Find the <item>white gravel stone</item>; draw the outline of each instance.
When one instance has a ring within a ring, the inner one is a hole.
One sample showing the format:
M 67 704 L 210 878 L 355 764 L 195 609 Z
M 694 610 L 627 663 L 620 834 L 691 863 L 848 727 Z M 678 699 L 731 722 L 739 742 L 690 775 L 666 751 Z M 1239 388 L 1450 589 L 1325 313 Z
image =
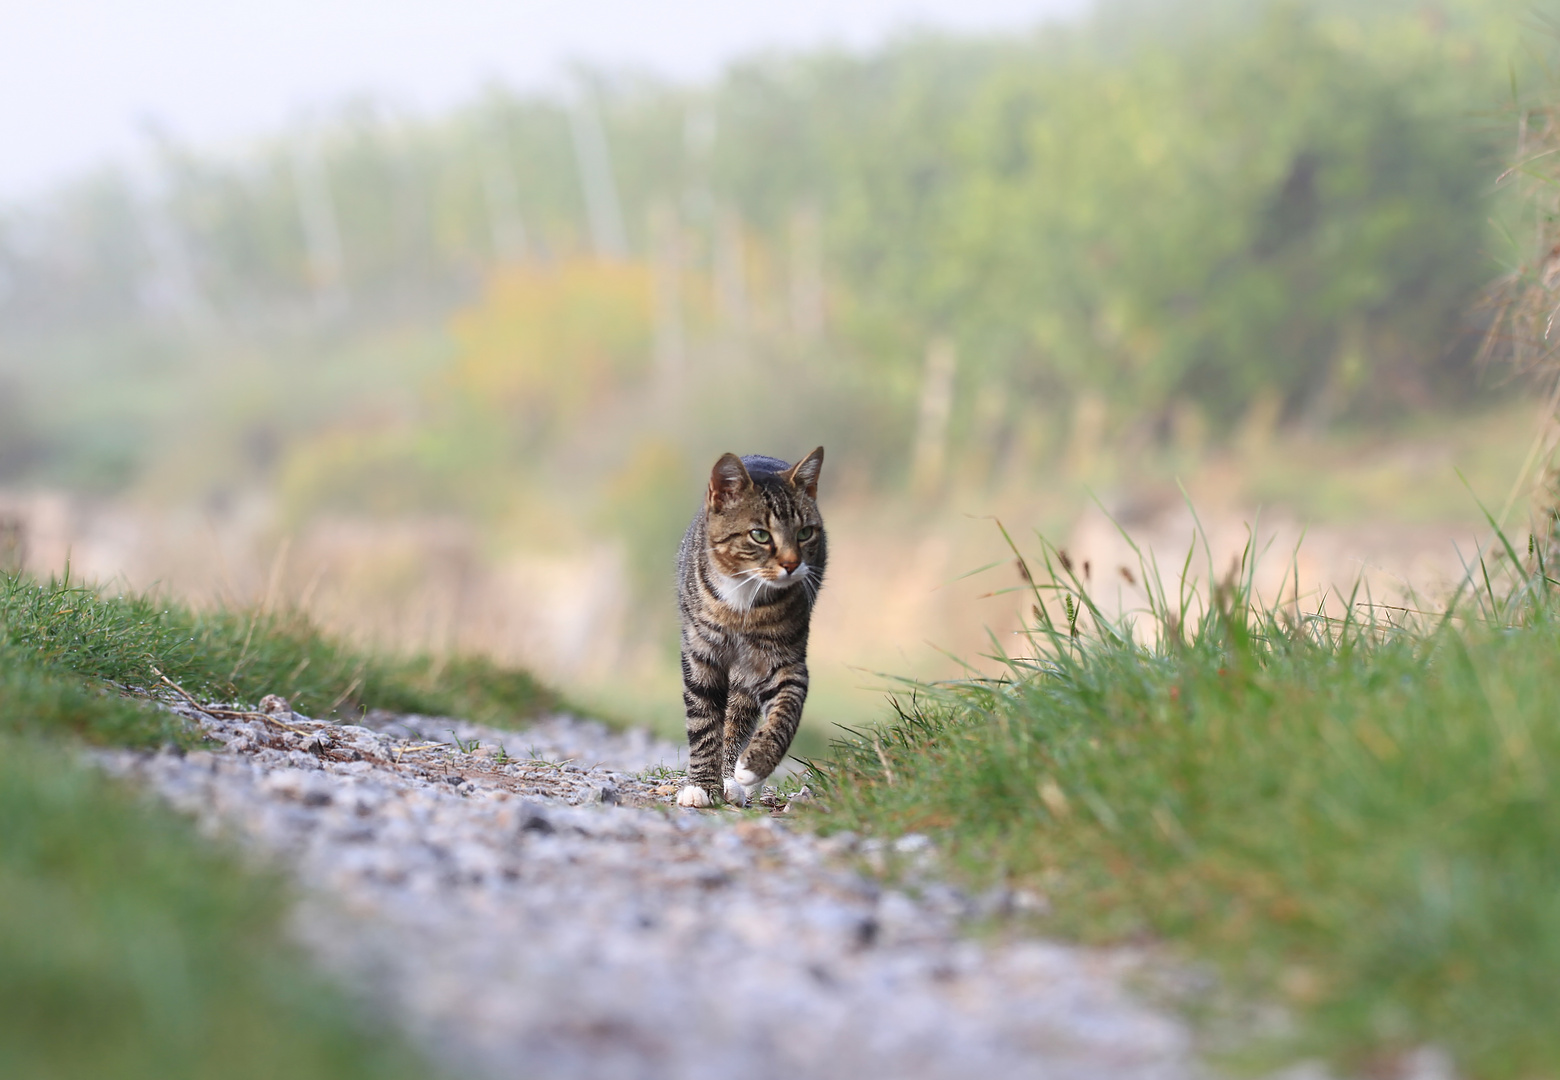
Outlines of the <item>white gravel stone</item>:
M 820 839 L 778 816 L 674 809 L 676 779 L 656 780 L 650 770 L 678 759 L 677 748 L 644 732 L 614 732 L 597 723 L 558 715 L 516 734 L 451 720 L 370 713 L 360 726 L 321 725 L 293 713 L 302 736 L 262 721 L 216 719 L 188 708 L 217 748 L 188 754 L 96 753 L 112 772 L 142 780 L 178 808 L 284 865 L 303 886 L 295 930 L 323 964 L 394 1017 L 454 1076 L 599 1080 L 683 1080 L 694 1077 L 938 1080 L 988 1076 L 1056 1080 L 1177 1080 L 1201 1075 L 1184 1026 L 1133 997 L 1124 984 L 1143 961 L 1130 952 L 1092 950 L 1021 939 L 980 945 L 961 936 L 959 922 L 1023 907 L 1008 893 L 973 899 L 933 880 L 920 894 L 879 887 L 850 869 L 852 858 L 884 859 L 884 846 L 845 834 Z M 891 850 L 920 864 L 936 855 L 930 839 L 906 836 Z

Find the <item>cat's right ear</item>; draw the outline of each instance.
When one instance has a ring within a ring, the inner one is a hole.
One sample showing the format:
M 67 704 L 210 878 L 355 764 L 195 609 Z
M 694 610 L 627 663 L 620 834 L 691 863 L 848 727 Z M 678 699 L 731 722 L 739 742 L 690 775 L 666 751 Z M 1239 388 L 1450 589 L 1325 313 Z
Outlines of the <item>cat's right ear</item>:
M 824 455 L 824 448 L 820 446 L 810 453 L 792 469 L 787 478 L 791 484 L 802 488 L 810 499 L 816 499 L 820 473 Z
M 707 506 L 712 511 L 719 511 L 746 492 L 752 485 L 752 480 L 741 460 L 737 455 L 728 452 L 719 459 L 712 470 L 707 497 Z

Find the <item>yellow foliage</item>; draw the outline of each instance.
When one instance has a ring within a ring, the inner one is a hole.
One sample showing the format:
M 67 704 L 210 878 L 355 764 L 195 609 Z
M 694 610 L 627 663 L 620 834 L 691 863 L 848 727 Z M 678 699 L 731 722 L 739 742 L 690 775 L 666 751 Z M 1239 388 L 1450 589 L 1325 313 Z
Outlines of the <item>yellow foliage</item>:
M 455 315 L 451 331 L 460 350 L 451 375 L 456 390 L 471 402 L 510 413 L 519 412 L 548 419 L 574 415 L 648 368 L 652 332 L 650 268 L 642 263 L 575 259 L 544 267 L 509 267 L 492 274 L 479 303 Z

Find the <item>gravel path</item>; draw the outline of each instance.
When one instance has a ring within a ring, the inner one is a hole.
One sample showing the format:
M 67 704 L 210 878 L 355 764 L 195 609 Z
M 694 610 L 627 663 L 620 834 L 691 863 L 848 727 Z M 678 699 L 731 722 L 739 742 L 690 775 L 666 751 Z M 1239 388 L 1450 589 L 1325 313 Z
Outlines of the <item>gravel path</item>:
M 959 935 L 961 920 L 1035 900 L 1001 893 L 971 898 L 935 881 L 933 847 L 924 837 L 904 837 L 889 851 L 844 835 L 821 839 L 794 825 L 798 814 L 681 810 L 670 806 L 676 783 L 657 779 L 656 766 L 677 761 L 676 747 L 640 732 L 615 733 L 596 723 L 558 716 L 517 734 L 446 720 L 369 714 L 362 727 L 315 724 L 276 703 L 274 720 L 219 718 L 188 708 L 216 745 L 210 752 L 97 755 L 111 771 L 143 781 L 210 828 L 277 857 L 304 885 L 298 932 L 322 961 L 408 1028 L 447 1073 L 462 1076 L 652 1080 L 709 1077 L 919 1080 L 923 1078 L 1178 1078 L 1198 1076 L 1185 1029 L 1123 989 L 1138 962 L 1130 955 L 1017 939 L 979 945 Z M 879 887 L 851 867 L 887 857 L 922 866 L 916 897 Z

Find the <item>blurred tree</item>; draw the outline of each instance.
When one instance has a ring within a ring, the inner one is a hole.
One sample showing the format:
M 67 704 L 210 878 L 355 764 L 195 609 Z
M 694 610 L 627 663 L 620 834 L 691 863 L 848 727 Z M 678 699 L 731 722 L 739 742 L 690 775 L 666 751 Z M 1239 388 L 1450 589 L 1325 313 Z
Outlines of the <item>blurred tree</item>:
M 646 436 L 634 444 L 607 483 L 598 504 L 602 509 L 601 521 L 619 537 L 625 553 L 625 560 L 644 613 L 669 626 L 675 609 L 675 576 L 673 555 L 699 504 L 704 479 L 679 447 L 666 437 Z
M 1103 62 L 1096 50 L 1060 40 L 1042 52 L 988 49 L 981 79 L 960 82 L 947 64 L 905 52 L 879 62 L 893 102 L 831 166 L 834 195 L 830 229 L 846 283 L 869 319 L 896 328 L 908 353 L 915 340 L 951 333 L 961 340 L 971 381 L 993 375 L 1031 396 L 1103 392 L 1120 413 L 1161 413 L 1180 397 L 1195 398 L 1226 426 L 1267 386 L 1280 391 L 1291 415 L 1393 398 L 1423 399 L 1482 268 L 1480 191 L 1489 159 L 1484 141 L 1465 121 L 1417 106 L 1417 89 L 1434 78 L 1434 66 L 1385 74 L 1297 11 L 1278 9 L 1255 33 L 1217 34 L 1168 46 L 1146 45 Z
M 652 333 L 650 268 L 640 263 L 573 260 L 539 268 L 505 268 L 491 276 L 480 302 L 456 315 L 451 329 L 460 349 L 449 376 L 452 386 L 463 401 L 480 411 L 498 414 L 523 442 L 534 444 L 575 421 L 590 406 L 649 371 Z
M 1255 406 L 1296 421 L 1378 417 L 1474 386 L 1458 333 L 1472 290 L 1487 275 L 1485 219 L 1504 212 L 1482 196 L 1493 140 L 1477 118 L 1509 87 L 1508 60 L 1527 0 L 1278 0 L 1115 0 L 1075 25 L 992 37 L 909 36 L 866 55 L 825 50 L 739 62 L 709 86 L 681 87 L 613 73 L 579 72 L 622 205 L 629 261 L 582 262 L 590 230 L 567 101 L 491 88 L 467 108 L 429 120 L 358 102 L 309 123 L 312 176 L 333 204 L 342 310 L 316 306 L 297 173 L 299 130 L 226 158 L 163 147 L 154 197 L 123 174 L 106 171 L 0 219 L 0 355 L 44 356 L 95 332 L 148 322 L 146 284 L 159 274 L 153 233 L 176 237 L 192 290 L 211 306 L 215 326 L 284 342 L 455 318 L 460 354 L 449 381 L 468 406 L 505 419 L 532 448 L 641 375 L 650 347 L 652 248 L 675 250 L 684 304 L 703 305 L 703 282 L 724 282 L 723 302 L 743 317 L 746 375 L 697 327 L 686 327 L 679 365 L 692 379 L 805 380 L 810 416 L 851 416 L 870 394 L 879 475 L 906 467 L 929 342 L 947 339 L 959 358 L 948 401 L 946 451 L 996 461 L 1026 417 L 1105 410 L 1102 431 L 1129 422 L 1160 438 L 1197 412 L 1217 438 Z M 650 237 L 651 217 L 676 226 Z

